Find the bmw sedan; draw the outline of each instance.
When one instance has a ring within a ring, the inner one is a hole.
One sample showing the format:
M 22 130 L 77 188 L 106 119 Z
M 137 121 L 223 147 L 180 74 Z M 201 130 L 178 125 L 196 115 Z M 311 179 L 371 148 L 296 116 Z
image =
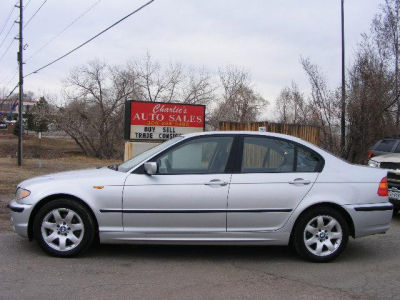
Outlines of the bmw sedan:
M 18 185 L 15 198 L 9 204 L 14 229 L 20 235 L 37 241 L 43 250 L 51 255 L 66 257 L 77 255 L 88 249 L 95 240 L 105 243 L 199 244 L 246 245 L 290 245 L 304 258 L 312 261 L 323 262 L 333 260 L 345 249 L 349 237 L 357 238 L 388 231 L 392 215 L 392 205 L 388 200 L 386 172 L 381 169 L 352 165 L 305 141 L 287 135 L 259 132 L 207 132 L 179 136 L 153 148 L 119 165 L 46 175 L 26 180 Z

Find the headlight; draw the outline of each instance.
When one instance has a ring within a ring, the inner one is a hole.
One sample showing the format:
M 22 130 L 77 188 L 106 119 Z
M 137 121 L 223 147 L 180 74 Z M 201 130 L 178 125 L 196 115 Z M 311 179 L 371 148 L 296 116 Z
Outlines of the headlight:
M 22 188 L 18 188 L 16 192 L 16 200 L 17 202 L 29 196 L 31 193 L 30 191 Z
M 378 168 L 380 167 L 380 163 L 373 160 L 369 160 L 368 163 L 369 166 L 372 167 Z

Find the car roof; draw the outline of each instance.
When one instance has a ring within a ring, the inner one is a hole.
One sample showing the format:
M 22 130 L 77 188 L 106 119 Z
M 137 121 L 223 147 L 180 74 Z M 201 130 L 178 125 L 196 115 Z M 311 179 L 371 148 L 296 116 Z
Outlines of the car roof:
M 304 140 L 300 138 L 289 135 L 277 133 L 270 132 L 250 131 L 207 131 L 205 132 L 200 132 L 181 135 L 185 138 L 193 137 L 197 136 L 218 135 L 248 135 L 269 137 L 273 137 L 280 138 L 297 143 L 315 151 L 318 154 L 322 156 L 326 164 L 331 160 L 336 167 L 342 163 L 348 164 L 348 162 L 323 149 L 316 145 Z
M 311 143 L 300 138 L 298 138 L 294 136 L 283 134 L 270 132 L 252 131 L 204 131 L 206 132 L 201 132 L 185 134 L 182 136 L 186 137 L 190 137 L 206 135 L 228 135 L 226 134 L 233 135 L 255 135 L 280 138 L 293 141 L 307 146 L 314 149 L 322 150 L 317 146 Z
M 252 131 L 206 131 L 202 132 L 198 132 L 185 134 L 183 136 L 187 137 L 203 135 L 212 135 L 219 134 L 224 135 L 222 134 L 242 135 L 250 135 L 248 134 L 255 135 L 272 136 L 286 138 L 296 138 L 294 137 L 289 135 L 277 133 L 270 132 Z

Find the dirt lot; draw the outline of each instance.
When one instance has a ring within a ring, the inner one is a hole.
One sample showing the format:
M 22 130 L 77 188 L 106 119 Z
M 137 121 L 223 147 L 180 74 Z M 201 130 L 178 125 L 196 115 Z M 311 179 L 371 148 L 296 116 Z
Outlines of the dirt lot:
M 50 138 L 44 138 L 40 141 L 36 136 L 24 136 L 23 152 L 24 154 L 23 165 L 19 168 L 17 164 L 16 154 L 18 139 L 12 135 L 0 135 L 0 195 L 7 195 L 9 199 L 15 191 L 17 183 L 29 178 L 45 174 L 70 170 L 88 168 L 113 164 L 120 162 L 119 160 L 102 160 L 95 158 L 85 157 L 80 149 L 73 140 L 68 139 Z M 1 201 L 0 206 L 0 230 L 9 230 L 10 228 L 8 211 L 6 207 L 7 203 Z

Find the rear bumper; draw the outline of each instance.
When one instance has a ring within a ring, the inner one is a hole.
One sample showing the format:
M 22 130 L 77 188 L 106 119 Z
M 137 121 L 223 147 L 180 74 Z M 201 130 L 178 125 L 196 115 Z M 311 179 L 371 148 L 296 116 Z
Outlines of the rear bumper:
M 360 237 L 375 234 L 381 233 L 385 233 L 389 228 L 392 217 L 393 211 L 393 205 L 387 201 L 383 203 L 366 204 L 346 205 L 343 206 L 350 215 L 354 223 L 355 237 Z
M 29 217 L 32 209 L 32 205 L 22 204 L 17 203 L 15 200 L 12 200 L 7 206 L 10 210 L 11 219 L 15 232 L 24 237 L 28 237 L 28 227 Z

